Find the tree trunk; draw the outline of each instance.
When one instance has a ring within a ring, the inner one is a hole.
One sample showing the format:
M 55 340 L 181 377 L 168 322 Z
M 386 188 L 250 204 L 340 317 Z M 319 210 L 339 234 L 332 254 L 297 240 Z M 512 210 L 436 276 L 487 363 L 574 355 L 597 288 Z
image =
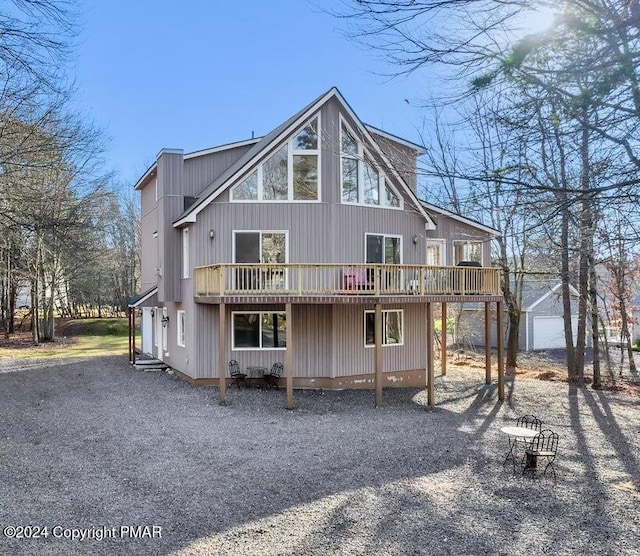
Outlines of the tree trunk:
M 566 359 L 569 376 L 570 381 L 575 380 L 574 373 L 576 362 L 575 350 L 573 341 L 571 293 L 570 284 L 569 245 L 569 210 L 565 202 L 562 212 L 561 241 L 561 269 L 562 295 L 564 326 L 566 351 Z
M 599 318 L 597 298 L 597 281 L 595 265 L 592 257 L 589 257 L 590 264 L 589 297 L 591 311 L 590 312 L 593 348 L 593 379 L 592 388 L 597 389 L 602 388 L 601 376 L 599 338 Z M 593 253 L 593 243 L 591 246 L 591 253 Z M 594 237 L 592 232 L 591 237 Z

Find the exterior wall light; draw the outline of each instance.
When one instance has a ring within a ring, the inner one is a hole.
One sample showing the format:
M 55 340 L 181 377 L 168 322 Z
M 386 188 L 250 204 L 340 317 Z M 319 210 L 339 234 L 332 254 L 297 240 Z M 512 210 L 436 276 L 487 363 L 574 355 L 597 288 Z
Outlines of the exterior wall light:
M 211 240 L 215 239 L 215 230 L 211 229 L 209 231 L 209 237 Z

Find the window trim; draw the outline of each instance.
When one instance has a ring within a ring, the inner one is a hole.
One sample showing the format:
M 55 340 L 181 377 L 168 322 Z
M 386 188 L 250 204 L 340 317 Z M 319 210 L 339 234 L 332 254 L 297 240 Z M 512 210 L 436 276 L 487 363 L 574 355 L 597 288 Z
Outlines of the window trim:
M 484 267 L 484 241 L 480 239 L 471 239 L 467 240 L 453 240 L 453 262 L 456 266 L 460 261 L 456 260 L 456 248 L 458 245 L 473 244 L 480 244 L 480 259 L 479 263 Z M 469 259 L 461 259 L 464 261 Z
M 177 345 L 180 347 L 186 347 L 186 310 L 176 310 L 176 319 L 177 327 L 176 325 L 177 335 Z
M 231 311 L 231 350 L 234 351 L 286 351 L 288 346 L 282 347 L 243 347 L 245 346 L 236 347 L 235 344 L 234 323 L 236 314 L 254 314 L 259 315 L 258 319 L 259 325 L 259 332 L 258 337 L 261 344 L 262 344 L 262 314 L 269 314 L 267 315 L 275 314 L 285 316 L 285 325 L 290 325 L 286 321 L 286 311 L 282 310 L 260 311 Z
M 319 111 L 307 120 L 291 134 L 287 140 L 279 143 L 264 154 L 260 160 L 245 174 L 240 177 L 229 190 L 229 202 L 236 203 L 322 203 L 321 154 L 322 149 L 321 138 L 321 115 Z M 285 145 L 287 145 L 287 199 L 263 199 L 263 166 L 266 161 Z M 294 155 L 304 155 L 317 155 L 317 180 L 318 192 L 317 199 L 313 200 L 294 199 L 293 166 Z M 294 140 L 298 134 L 315 120 L 317 120 L 317 149 L 303 150 L 294 148 Z M 257 174 L 257 199 L 235 199 L 233 195 L 234 188 L 250 176 L 255 170 Z
M 382 312 L 383 330 L 382 347 L 389 347 L 404 346 L 404 329 L 405 325 L 404 314 L 404 309 L 383 309 Z M 400 313 L 401 324 L 400 335 L 402 340 L 398 343 L 385 343 L 385 338 L 384 338 L 386 329 L 385 322 L 385 315 L 392 312 Z M 373 344 L 367 344 L 367 314 L 375 314 L 375 310 L 364 310 L 363 321 L 364 345 L 365 349 L 371 348 L 375 348 L 375 340 Z M 374 318 L 374 328 L 375 326 L 375 316 Z M 374 333 L 375 335 L 375 328 Z
M 400 262 L 397 264 L 403 264 L 404 238 L 401 234 L 388 234 L 372 232 L 365 232 L 364 243 L 364 256 L 363 258 L 364 264 L 395 264 L 393 263 L 387 263 L 383 262 L 379 263 L 367 263 L 367 240 L 368 236 L 378 236 L 383 237 L 383 243 L 386 238 L 396 238 L 400 240 Z
M 262 234 L 285 234 L 285 262 L 281 264 L 289 264 L 289 230 L 255 229 L 232 229 L 232 256 L 233 264 L 244 264 L 236 262 L 236 234 L 241 233 L 256 233 L 260 234 L 260 255 L 262 255 Z M 255 263 L 258 264 L 269 264 L 267 263 Z M 276 265 L 279 263 L 273 263 Z
M 340 113 L 339 122 L 339 130 L 338 149 L 340 174 L 339 189 L 339 195 L 341 204 L 353 206 L 362 206 L 381 209 L 404 210 L 404 200 L 402 195 L 398 191 L 385 171 L 375 162 L 375 158 L 359 139 L 357 134 L 353 130 L 344 117 Z M 344 201 L 343 196 L 343 158 L 348 158 L 353 160 L 357 160 L 358 202 Z M 369 204 L 364 201 L 364 168 L 367 161 L 378 173 L 378 184 L 379 204 Z M 355 156 L 342 154 L 342 139 L 343 127 L 353 137 L 357 145 L 357 153 Z M 385 187 L 388 185 L 400 202 L 398 207 L 387 204 Z

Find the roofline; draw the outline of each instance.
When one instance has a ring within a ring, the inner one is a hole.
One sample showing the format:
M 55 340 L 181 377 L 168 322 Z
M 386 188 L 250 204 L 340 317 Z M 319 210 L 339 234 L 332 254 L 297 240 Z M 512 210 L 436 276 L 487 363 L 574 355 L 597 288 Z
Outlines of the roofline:
M 153 175 L 157 168 L 157 161 L 152 163 L 152 164 L 137 181 L 134 186 L 134 190 L 139 190 L 147 179 L 152 175 Z
M 558 288 L 562 286 L 562 282 L 561 281 L 543 295 L 537 300 L 526 308 L 525 311 L 528 312 L 532 311 L 535 307 L 554 293 Z M 569 284 L 570 291 L 576 296 L 580 295 L 577 289 L 573 285 Z
M 173 223 L 173 228 L 178 228 L 187 223 L 192 223 L 196 222 L 196 216 L 216 198 L 228 188 L 228 185 L 221 185 L 207 197 L 202 199 L 192 210 Z M 312 105 L 298 118 L 294 121 L 277 137 L 272 140 L 270 144 L 276 144 L 289 134 L 299 125 L 299 121 L 307 119 L 317 108 L 317 107 L 330 98 L 334 93 L 335 87 L 331 89 L 316 102 Z M 225 181 L 228 184 L 236 180 L 245 170 L 249 166 L 255 163 L 263 154 L 267 150 L 268 144 L 265 148 L 260 150 L 256 154 Z
M 378 128 L 372 125 L 364 123 L 364 125 L 368 130 L 391 140 L 402 144 L 410 148 L 416 152 L 418 156 L 423 155 L 427 152 L 427 148 L 423 146 Z
M 501 233 L 499 231 L 474 220 L 468 218 L 452 212 L 433 204 L 422 201 L 421 200 L 421 204 L 426 208 L 450 217 L 454 219 L 482 230 L 489 234 L 493 236 L 497 236 Z
M 425 229 L 430 230 L 435 229 L 435 223 L 423 207 L 418 198 L 388 159 L 365 125 L 359 118 L 337 88 L 334 86 L 311 105 L 301 114 L 263 149 L 259 150 L 256 154 L 233 174 L 224 181 L 226 185 L 222 185 L 197 204 L 194 208 L 173 223 L 173 228 L 178 228 L 187 223 L 194 223 L 198 214 L 223 192 L 227 190 L 230 184 L 243 174 L 246 168 L 256 163 L 270 146 L 276 144 L 295 130 L 301 123 L 307 119 L 332 97 L 336 97 L 351 117 L 362 129 L 365 136 L 372 145 L 385 164 L 391 171 L 403 188 L 408 196 L 413 200 L 414 204 L 426 220 Z
M 259 137 L 226 144 L 196 151 L 184 154 L 184 160 L 186 160 L 220 152 L 227 150 L 257 143 L 262 138 Z M 138 180 L 134 186 L 135 191 L 136 190 L 140 189 L 145 181 L 152 175 L 157 168 L 157 159 L 145 172 Z M 180 149 L 163 149 L 158 153 L 158 157 L 164 153 L 172 153 L 181 154 L 184 152 Z
M 254 138 L 225 144 L 218 146 L 200 150 L 191 152 L 184 155 L 185 160 L 198 157 L 216 153 L 248 145 L 253 145 L 260 141 L 263 137 L 257 137 L 259 138 Z
M 412 190 L 393 165 L 372 136 L 366 125 L 363 123 L 337 88 L 333 87 L 331 91 L 338 97 L 354 121 L 361 126 L 367 139 L 372 143 L 378 154 L 388 168 L 390 168 L 393 174 L 404 189 L 406 194 L 413 200 L 414 204 L 426 220 L 425 230 L 435 230 L 436 226 L 434 221 L 424 209 L 421 202 L 416 193 Z
M 149 290 L 145 293 L 143 293 L 141 297 L 133 303 L 129 303 L 128 306 L 129 308 L 133 308 L 137 307 L 141 304 L 143 303 L 158 292 L 158 286 L 155 286 Z

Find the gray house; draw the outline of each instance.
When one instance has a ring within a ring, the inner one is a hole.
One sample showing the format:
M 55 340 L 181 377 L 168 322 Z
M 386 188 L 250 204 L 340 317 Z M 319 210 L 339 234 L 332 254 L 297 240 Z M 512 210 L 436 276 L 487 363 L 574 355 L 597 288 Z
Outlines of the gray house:
M 176 149 L 164 149 L 135 186 L 142 196 L 142 279 L 144 292 L 132 301 L 131 308 L 140 310 L 142 321 L 141 350 L 165 362 L 185 378 L 197 384 L 218 384 L 224 401 L 229 360 L 237 360 L 241 369 L 262 369 L 282 361 L 285 371 L 281 384 L 287 386 L 288 402 L 292 404 L 292 387 L 343 388 L 374 387 L 381 397 L 381 386 L 428 386 L 433 401 L 433 306 L 438 302 L 446 313 L 447 302 L 479 302 L 502 314 L 498 269 L 490 268 L 491 229 L 418 200 L 416 186 L 416 158 L 425 152 L 422 147 L 361 122 L 336 88 L 332 88 L 265 136 L 188 154 Z

